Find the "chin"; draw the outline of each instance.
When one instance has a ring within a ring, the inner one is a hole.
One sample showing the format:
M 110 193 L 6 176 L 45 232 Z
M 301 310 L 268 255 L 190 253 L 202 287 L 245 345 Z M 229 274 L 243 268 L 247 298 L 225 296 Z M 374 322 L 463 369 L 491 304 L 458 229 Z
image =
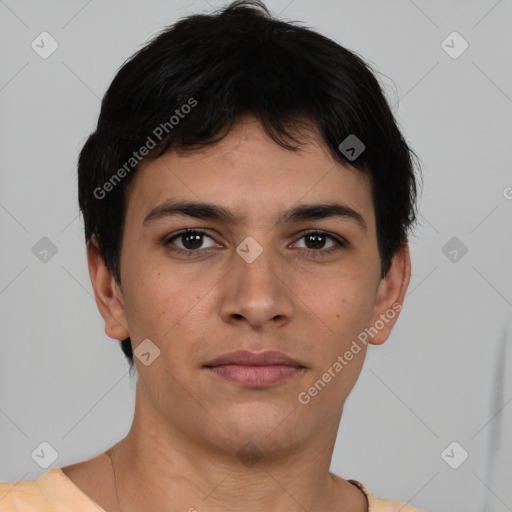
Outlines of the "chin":
M 293 419 L 293 414 L 290 414 L 290 409 L 282 406 L 264 407 L 262 403 L 256 406 L 240 408 L 231 414 L 225 414 L 217 419 L 227 432 L 232 435 L 232 440 L 241 445 L 252 444 L 262 451 L 269 455 L 285 450 L 292 445 L 297 444 L 301 433 L 297 429 L 297 423 Z

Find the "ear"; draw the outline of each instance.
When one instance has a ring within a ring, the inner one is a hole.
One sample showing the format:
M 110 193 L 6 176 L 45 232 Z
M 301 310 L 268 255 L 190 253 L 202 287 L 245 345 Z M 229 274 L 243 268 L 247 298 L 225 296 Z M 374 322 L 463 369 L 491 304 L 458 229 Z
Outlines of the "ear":
M 106 267 L 98 247 L 97 238 L 93 236 L 87 245 L 87 253 L 89 272 L 97 306 L 105 322 L 105 333 L 111 338 L 119 340 L 125 339 L 129 337 L 123 297 L 120 288 L 115 281 L 113 274 Z
M 377 292 L 370 330 L 372 336 L 368 342 L 374 345 L 379 345 L 384 343 L 388 338 L 392 329 L 398 318 L 410 279 L 411 267 L 409 248 L 407 243 L 394 255 L 391 266 L 387 274 L 380 282 Z

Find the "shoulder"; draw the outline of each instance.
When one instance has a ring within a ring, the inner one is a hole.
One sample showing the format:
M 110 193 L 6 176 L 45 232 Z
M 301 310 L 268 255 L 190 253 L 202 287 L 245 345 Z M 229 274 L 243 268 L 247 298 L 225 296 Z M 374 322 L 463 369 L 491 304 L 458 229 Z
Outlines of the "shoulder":
M 348 481 L 362 490 L 367 497 L 369 506 L 368 512 L 420 512 L 419 510 L 404 502 L 395 500 L 377 498 L 362 484 L 356 480 L 348 480 Z
M 47 470 L 34 480 L 5 482 L 0 483 L 0 512 L 68 512 L 72 510 L 79 510 L 83 512 L 105 512 L 102 508 L 93 501 L 65 475 L 61 468 L 57 467 Z
M 374 498 L 373 502 L 373 506 L 374 507 L 370 508 L 370 512 L 420 512 L 418 509 L 404 502 L 400 501 Z
M 46 500 L 44 495 L 40 487 L 37 479 L 32 481 L 22 481 L 0 482 L 0 512 L 23 512 L 27 510 L 46 512 L 53 512 L 51 507 Z

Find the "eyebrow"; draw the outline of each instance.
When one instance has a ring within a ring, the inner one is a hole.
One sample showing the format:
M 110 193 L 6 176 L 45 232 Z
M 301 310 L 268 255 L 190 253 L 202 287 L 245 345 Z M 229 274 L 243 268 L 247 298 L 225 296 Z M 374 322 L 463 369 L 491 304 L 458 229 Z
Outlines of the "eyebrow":
M 231 211 L 221 206 L 212 203 L 191 201 L 180 201 L 168 200 L 154 208 L 148 213 L 144 219 L 143 223 L 144 227 L 153 222 L 164 218 L 178 216 L 187 216 L 203 220 L 210 220 L 230 224 L 236 224 L 240 219 L 234 215 Z M 345 218 L 354 220 L 361 229 L 366 233 L 367 231 L 367 225 L 363 217 L 360 213 L 348 206 L 340 203 L 321 203 L 317 204 L 302 204 L 294 207 L 282 213 L 278 220 L 278 224 L 291 223 L 302 221 L 314 220 L 337 217 Z

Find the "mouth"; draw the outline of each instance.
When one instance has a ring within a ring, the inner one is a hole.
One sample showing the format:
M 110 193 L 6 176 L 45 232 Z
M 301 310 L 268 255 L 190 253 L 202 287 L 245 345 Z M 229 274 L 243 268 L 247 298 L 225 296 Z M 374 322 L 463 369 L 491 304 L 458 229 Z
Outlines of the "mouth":
M 283 353 L 276 351 L 267 351 L 260 353 L 254 353 L 242 350 L 228 353 L 205 364 L 203 367 L 216 376 L 221 378 L 244 386 L 253 387 L 268 387 L 284 381 L 305 371 L 306 367 Z

